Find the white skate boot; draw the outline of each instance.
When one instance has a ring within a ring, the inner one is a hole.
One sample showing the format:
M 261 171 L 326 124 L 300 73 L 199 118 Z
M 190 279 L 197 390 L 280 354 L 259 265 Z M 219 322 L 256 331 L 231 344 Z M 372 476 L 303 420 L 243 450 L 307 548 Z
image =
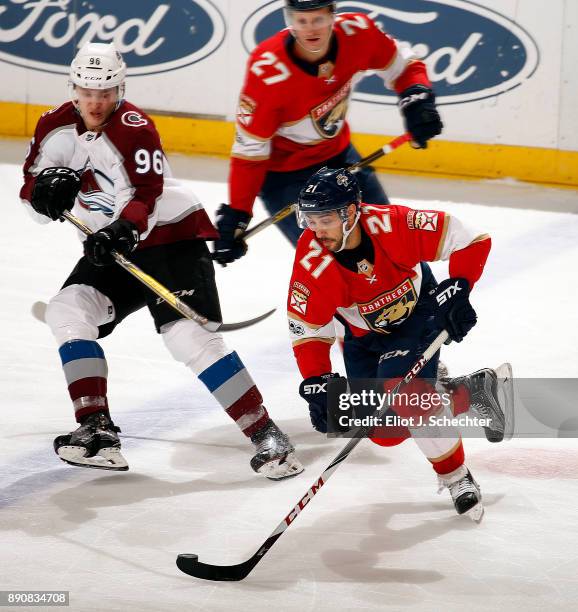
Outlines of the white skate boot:
M 459 515 L 467 515 L 476 522 L 480 522 L 484 512 L 482 501 L 481 491 L 479 486 L 466 466 L 462 465 L 451 473 L 442 475 L 438 474 L 438 495 L 446 488 L 449 489 L 456 510 Z
M 294 454 L 294 448 L 287 435 L 278 428 L 273 421 L 269 420 L 262 429 L 251 436 L 251 442 L 255 445 L 256 453 L 250 462 L 252 469 L 256 472 L 272 480 L 280 480 L 293 477 L 303 472 L 304 468 Z
M 65 462 L 75 466 L 110 470 L 125 471 L 129 469 L 128 464 L 120 451 L 121 445 L 118 435 L 120 428 L 116 427 L 107 415 L 101 411 L 87 417 L 80 427 L 70 434 L 59 436 L 54 440 L 54 449 L 58 456 Z

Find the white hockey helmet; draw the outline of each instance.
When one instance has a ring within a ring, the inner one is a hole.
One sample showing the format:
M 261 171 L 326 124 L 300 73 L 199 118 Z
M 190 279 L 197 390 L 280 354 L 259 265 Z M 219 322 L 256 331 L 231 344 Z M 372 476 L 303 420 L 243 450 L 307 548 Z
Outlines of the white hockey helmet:
M 90 89 L 106 89 L 114 87 L 118 87 L 118 96 L 119 104 L 124 96 L 126 72 L 127 68 L 125 62 L 113 43 L 94 43 L 90 42 L 83 45 L 71 63 L 69 77 L 70 81 L 71 97 L 74 97 L 74 86 Z

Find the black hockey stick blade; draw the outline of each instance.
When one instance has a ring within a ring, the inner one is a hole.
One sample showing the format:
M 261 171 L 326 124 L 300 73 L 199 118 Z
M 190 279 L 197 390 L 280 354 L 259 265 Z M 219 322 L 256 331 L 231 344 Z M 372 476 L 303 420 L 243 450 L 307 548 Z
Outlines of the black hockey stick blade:
M 223 332 L 232 331 L 241 329 L 249 327 L 258 323 L 272 315 L 276 309 L 273 309 L 259 316 L 249 320 L 235 323 L 223 323 L 218 329 L 218 331 Z
M 272 315 L 276 309 L 273 309 L 252 319 L 235 323 L 227 323 L 221 324 L 218 328 L 218 330 L 223 332 L 239 330 L 256 324 Z M 31 312 L 34 318 L 41 322 L 45 322 L 45 316 L 47 304 L 41 301 L 37 301 L 32 304 Z
M 257 563 L 259 559 L 254 557 L 240 564 L 227 566 L 221 566 L 206 564 L 199 561 L 197 554 L 179 554 L 176 561 L 177 567 L 183 572 L 191 576 L 205 580 L 218 581 L 240 581 L 247 577 Z

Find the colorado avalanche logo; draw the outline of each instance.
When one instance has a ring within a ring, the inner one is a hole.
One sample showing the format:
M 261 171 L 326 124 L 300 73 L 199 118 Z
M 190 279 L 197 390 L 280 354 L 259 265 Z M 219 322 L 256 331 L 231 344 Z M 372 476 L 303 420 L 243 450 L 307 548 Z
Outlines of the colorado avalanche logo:
M 123 114 L 121 118 L 122 123 L 130 127 L 137 127 L 147 125 L 148 121 L 141 115 L 135 111 L 128 111 Z
M 108 217 L 112 217 L 114 213 L 114 196 L 103 191 L 97 177 L 99 177 L 103 183 L 108 183 L 112 190 L 114 182 L 101 172 L 88 167 L 83 173 L 81 177 L 81 188 L 78 194 L 78 200 L 81 206 L 91 212 L 99 212 Z

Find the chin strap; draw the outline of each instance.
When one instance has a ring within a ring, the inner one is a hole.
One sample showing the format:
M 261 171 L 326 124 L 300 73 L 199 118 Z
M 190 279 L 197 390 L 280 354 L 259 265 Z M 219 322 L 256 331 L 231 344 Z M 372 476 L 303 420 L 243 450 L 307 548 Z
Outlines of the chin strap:
M 347 221 L 343 221 L 343 237 L 342 242 L 340 248 L 335 252 L 341 252 L 345 247 L 348 238 L 351 233 L 357 224 L 361 214 L 359 210 L 357 210 L 355 218 L 353 224 L 349 230 L 346 229 Z

